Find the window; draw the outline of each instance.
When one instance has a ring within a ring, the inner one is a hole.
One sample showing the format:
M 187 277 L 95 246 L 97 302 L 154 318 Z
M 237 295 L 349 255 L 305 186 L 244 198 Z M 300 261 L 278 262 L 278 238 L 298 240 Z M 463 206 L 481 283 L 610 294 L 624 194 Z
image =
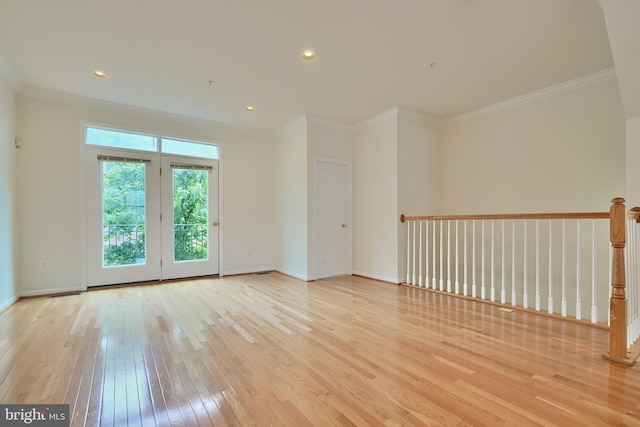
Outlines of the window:
M 219 149 L 217 145 L 209 143 L 174 139 L 151 135 L 107 129 L 96 127 L 86 127 L 86 144 L 113 148 L 135 150 L 175 155 L 209 159 L 219 159 Z
M 86 143 L 92 145 L 96 145 L 115 148 L 120 148 L 154 152 L 158 150 L 158 138 L 154 136 L 125 132 L 111 130 L 98 128 L 88 127 L 86 135 Z
M 203 143 L 162 138 L 161 142 L 162 144 L 162 153 L 167 154 L 182 155 L 191 157 L 195 157 L 213 159 L 218 159 L 218 147 L 215 145 Z

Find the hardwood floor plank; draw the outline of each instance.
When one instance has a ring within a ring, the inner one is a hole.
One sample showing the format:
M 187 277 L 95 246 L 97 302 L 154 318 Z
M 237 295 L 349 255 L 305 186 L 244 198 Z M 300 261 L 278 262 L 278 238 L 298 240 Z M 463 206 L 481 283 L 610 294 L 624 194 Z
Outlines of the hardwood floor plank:
M 20 301 L 0 314 L 0 400 L 4 403 L 69 403 L 73 426 L 300 426 L 368 426 L 433 425 L 450 426 L 539 425 L 640 426 L 640 368 L 613 365 L 599 356 L 609 347 L 607 331 L 524 312 L 504 313 L 493 306 L 414 288 L 386 284 L 357 277 L 332 278 L 306 283 L 275 273 L 97 290 L 65 298 L 32 298 Z

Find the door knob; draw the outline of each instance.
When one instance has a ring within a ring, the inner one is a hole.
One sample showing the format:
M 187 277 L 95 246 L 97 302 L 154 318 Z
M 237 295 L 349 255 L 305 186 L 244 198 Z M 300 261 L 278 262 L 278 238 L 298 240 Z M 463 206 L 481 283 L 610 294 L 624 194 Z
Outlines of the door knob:
M 347 225 L 343 223 L 342 225 L 341 223 L 341 227 L 343 228 L 347 228 Z
M 217 227 L 218 226 L 218 222 L 216 221 L 215 220 L 212 224 L 212 226 Z

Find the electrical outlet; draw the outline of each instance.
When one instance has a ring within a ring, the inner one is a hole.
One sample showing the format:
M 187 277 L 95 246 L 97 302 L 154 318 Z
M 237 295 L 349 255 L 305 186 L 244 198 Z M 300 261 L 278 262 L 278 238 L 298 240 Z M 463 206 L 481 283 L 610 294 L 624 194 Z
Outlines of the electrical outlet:
M 40 269 L 44 269 L 43 270 L 48 268 L 48 262 L 47 260 L 44 260 L 40 261 Z

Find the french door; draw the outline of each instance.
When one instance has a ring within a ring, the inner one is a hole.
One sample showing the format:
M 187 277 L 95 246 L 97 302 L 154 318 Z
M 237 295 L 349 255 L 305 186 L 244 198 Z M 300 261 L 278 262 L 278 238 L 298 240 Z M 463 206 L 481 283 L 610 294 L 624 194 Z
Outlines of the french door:
M 87 153 L 87 286 L 94 286 L 218 274 L 218 164 L 216 160 L 112 149 L 89 147 Z
M 162 219 L 161 224 L 162 248 L 161 275 L 163 279 L 218 274 L 218 199 L 217 195 L 218 183 L 218 161 L 189 158 L 174 157 L 163 155 L 161 159 L 161 189 Z

